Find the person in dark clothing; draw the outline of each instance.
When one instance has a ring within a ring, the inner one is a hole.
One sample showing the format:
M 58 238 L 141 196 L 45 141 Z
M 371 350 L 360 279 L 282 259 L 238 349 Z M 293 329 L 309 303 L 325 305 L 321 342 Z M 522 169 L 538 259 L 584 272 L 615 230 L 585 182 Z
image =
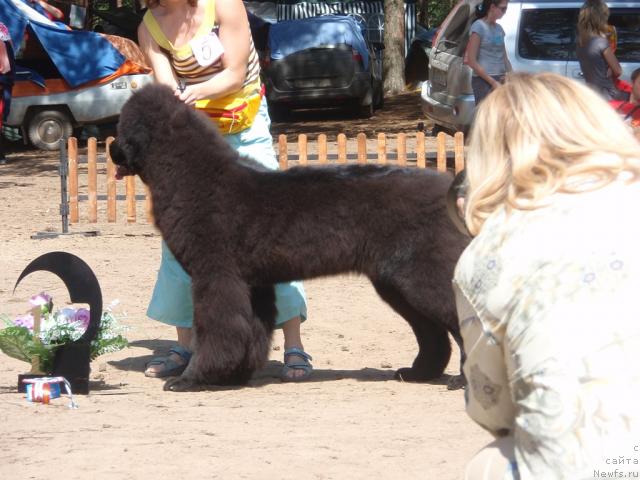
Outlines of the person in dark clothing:
M 15 73 L 15 62 L 13 49 L 9 32 L 6 26 L 0 21 L 0 165 L 6 164 L 6 158 L 4 152 L 2 133 L 1 132 L 3 123 L 8 117 L 10 108 L 11 96 Z

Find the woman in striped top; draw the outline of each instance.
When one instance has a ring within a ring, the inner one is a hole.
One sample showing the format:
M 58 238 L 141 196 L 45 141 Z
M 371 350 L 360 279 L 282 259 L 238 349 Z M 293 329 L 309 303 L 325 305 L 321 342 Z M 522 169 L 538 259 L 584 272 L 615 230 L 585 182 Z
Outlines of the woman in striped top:
M 141 48 L 153 70 L 156 81 L 172 88 L 180 99 L 207 114 L 234 148 L 271 169 L 278 168 L 269 128 L 270 123 L 260 79 L 258 58 L 253 44 L 246 11 L 242 0 L 147 0 L 148 10 L 138 29 L 138 37 Z M 193 314 L 190 279 L 163 242 L 161 266 L 147 314 L 151 318 L 177 327 L 178 345 L 170 350 L 168 356 L 155 359 L 148 363 L 145 375 L 153 377 L 163 377 L 181 374 L 189 361 Z M 306 300 L 301 282 L 275 285 L 278 314 L 276 324 L 284 329 L 284 367 L 280 378 L 285 381 L 305 380 L 311 373 L 310 356 L 304 351 L 300 334 L 300 324 L 306 317 Z

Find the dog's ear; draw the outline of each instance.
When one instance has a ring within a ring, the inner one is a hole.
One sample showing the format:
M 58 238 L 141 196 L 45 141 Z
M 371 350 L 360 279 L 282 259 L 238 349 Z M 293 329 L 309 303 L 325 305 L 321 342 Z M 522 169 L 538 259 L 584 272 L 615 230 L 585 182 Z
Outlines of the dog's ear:
M 120 165 L 125 166 L 126 164 L 126 157 L 124 152 L 120 146 L 116 138 L 109 146 L 109 154 L 112 160 L 116 165 Z
M 146 157 L 146 153 L 150 146 L 151 139 L 148 132 L 139 127 L 136 131 L 120 135 L 109 145 L 109 153 L 113 162 L 117 165 L 124 167 L 133 174 L 139 173 L 143 166 Z

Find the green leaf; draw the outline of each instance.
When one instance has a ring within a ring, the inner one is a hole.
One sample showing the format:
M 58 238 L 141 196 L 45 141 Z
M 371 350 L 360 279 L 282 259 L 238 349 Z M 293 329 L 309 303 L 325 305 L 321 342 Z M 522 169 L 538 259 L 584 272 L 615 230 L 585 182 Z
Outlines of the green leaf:
M 55 350 L 59 345 L 45 345 L 33 337 L 33 333 L 25 327 L 17 326 L 10 326 L 0 331 L 0 350 L 7 355 L 30 364 L 34 355 L 38 355 L 40 359 L 40 368 L 45 371 L 49 371 L 52 367 Z
M 30 363 L 31 361 L 31 353 L 29 347 L 30 343 L 33 343 L 33 335 L 26 327 L 10 326 L 0 331 L 0 350 L 10 357 Z
M 101 339 L 98 341 L 93 341 L 91 344 L 91 358 L 92 360 L 103 354 L 108 353 L 119 351 L 128 346 L 128 342 L 127 339 L 120 335 L 115 336 L 115 337 L 107 339 Z

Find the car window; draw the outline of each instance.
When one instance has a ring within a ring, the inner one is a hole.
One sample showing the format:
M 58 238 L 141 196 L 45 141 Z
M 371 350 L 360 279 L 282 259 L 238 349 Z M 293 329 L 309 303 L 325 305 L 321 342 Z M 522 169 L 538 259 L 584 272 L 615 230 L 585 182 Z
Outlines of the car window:
M 640 9 L 611 9 L 609 23 L 615 26 L 618 39 L 617 43 L 616 56 L 620 62 L 640 62 Z
M 518 40 L 518 53 L 522 58 L 541 60 L 569 60 L 575 58 L 575 31 L 577 23 L 577 9 L 527 9 L 522 11 Z
M 465 48 L 468 38 L 468 34 L 471 17 L 469 4 L 459 4 L 457 9 L 451 12 L 451 17 L 438 40 L 437 50 L 447 52 L 456 55 L 460 55 Z

